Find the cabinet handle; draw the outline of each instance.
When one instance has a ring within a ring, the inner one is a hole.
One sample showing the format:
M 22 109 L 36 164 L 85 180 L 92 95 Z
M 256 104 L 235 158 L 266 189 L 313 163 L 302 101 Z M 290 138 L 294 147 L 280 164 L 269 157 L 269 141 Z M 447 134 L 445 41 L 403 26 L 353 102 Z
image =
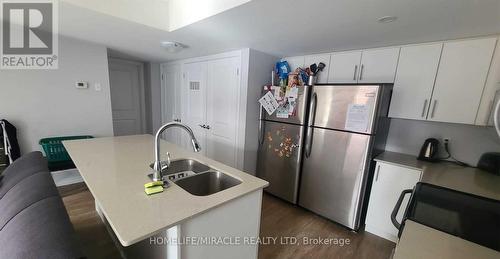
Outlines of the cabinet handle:
M 200 126 L 202 128 L 206 128 L 206 125 L 202 125 L 201 124 L 197 125 Z
M 353 81 L 356 81 L 358 66 L 359 65 L 355 65 L 353 79 Z
M 429 100 L 425 99 L 423 108 L 421 116 L 423 118 L 425 118 L 425 114 L 428 101 Z
M 209 130 L 211 128 L 210 125 L 205 125 L 205 128 Z
M 431 114 L 431 118 L 434 118 L 436 108 L 437 104 L 437 100 L 434 100 Z
M 361 66 L 359 80 L 362 80 L 363 78 L 364 65 L 362 64 Z
M 376 175 L 375 180 L 377 183 L 378 179 L 380 170 L 380 164 L 377 168 L 377 172 Z

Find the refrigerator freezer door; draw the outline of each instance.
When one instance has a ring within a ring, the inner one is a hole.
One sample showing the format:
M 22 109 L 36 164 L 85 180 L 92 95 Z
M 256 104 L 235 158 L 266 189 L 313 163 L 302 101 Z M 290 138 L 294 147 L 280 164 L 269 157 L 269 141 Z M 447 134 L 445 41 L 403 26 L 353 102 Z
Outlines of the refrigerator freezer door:
M 307 108 L 310 88 L 310 86 L 298 86 L 298 95 L 295 107 L 296 111 L 295 115 L 290 116 L 287 118 L 278 118 L 276 110 L 272 115 L 268 115 L 266 111 L 261 108 L 262 112 L 261 111 L 262 116 L 261 119 L 273 121 L 282 122 L 301 125 L 305 125 L 306 121 Z M 264 91 L 263 94 L 264 94 L 268 91 Z
M 269 187 L 265 188 L 268 192 L 283 199 L 293 203 L 297 203 L 298 182 L 300 169 L 302 151 L 300 147 L 304 131 L 304 126 L 264 121 L 263 122 L 263 136 L 259 145 L 257 171 L 257 176 L 269 182 Z
M 366 182 L 367 166 L 367 154 L 371 144 L 372 136 L 368 135 L 323 129 L 315 128 L 309 128 L 309 130 L 313 130 L 312 139 L 311 151 L 309 156 L 305 156 L 301 179 L 299 205 L 341 224 L 355 230 L 359 229 L 360 207 L 364 194 L 364 183 Z
M 373 134 L 376 110 L 380 85 L 320 85 L 313 87 L 312 95 L 317 101 L 315 109 L 315 113 L 313 123 L 315 127 L 320 127 L 324 128 L 342 130 L 367 134 Z

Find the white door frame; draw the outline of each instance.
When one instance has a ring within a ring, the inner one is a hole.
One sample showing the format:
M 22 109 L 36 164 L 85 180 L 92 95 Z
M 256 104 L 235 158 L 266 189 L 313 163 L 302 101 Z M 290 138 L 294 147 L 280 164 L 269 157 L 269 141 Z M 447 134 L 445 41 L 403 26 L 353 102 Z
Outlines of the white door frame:
M 143 134 L 146 133 L 146 120 L 145 95 L 144 74 L 144 64 L 140 62 L 118 58 L 109 57 L 108 60 L 108 69 L 110 70 L 109 66 L 110 68 L 111 63 L 119 63 L 131 65 L 134 65 L 138 67 L 139 75 L 139 85 L 140 101 L 139 99 L 140 105 L 140 110 L 141 132 L 139 133 Z M 112 95 L 111 91 L 110 92 Z

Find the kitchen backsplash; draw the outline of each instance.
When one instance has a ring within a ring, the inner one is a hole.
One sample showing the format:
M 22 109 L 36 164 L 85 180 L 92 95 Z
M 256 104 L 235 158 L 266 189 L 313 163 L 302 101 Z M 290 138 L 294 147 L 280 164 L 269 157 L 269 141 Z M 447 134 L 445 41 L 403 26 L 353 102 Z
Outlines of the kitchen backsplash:
M 398 152 L 417 156 L 425 139 L 432 137 L 440 140 L 440 154 L 444 156 L 443 138 L 450 138 L 450 153 L 457 159 L 475 166 L 483 153 L 488 152 L 500 152 L 500 139 L 496 134 L 494 127 L 483 127 L 468 125 L 433 122 L 398 119 L 392 119 L 386 146 L 387 151 Z

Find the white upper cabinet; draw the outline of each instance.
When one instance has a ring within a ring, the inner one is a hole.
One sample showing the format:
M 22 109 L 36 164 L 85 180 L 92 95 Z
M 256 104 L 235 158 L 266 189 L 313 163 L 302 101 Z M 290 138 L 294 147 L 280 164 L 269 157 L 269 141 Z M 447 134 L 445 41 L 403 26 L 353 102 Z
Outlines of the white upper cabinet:
M 393 83 L 396 72 L 396 70 L 400 48 L 386 48 L 382 49 L 374 49 L 364 50 L 362 53 L 361 63 L 359 71 L 358 82 L 361 83 Z
M 496 43 L 497 38 L 484 38 L 482 39 L 467 40 L 444 43 L 442 54 L 434 89 L 428 119 L 434 121 L 469 124 L 474 124 L 488 73 L 493 53 Z
M 282 59 L 287 61 L 290 67 L 292 73 L 296 68 L 302 67 L 301 68 L 305 66 L 305 57 L 303 56 L 296 56 L 294 57 L 286 57 Z
M 356 83 L 358 79 L 359 69 L 361 58 L 361 51 L 350 51 L 346 52 L 335 52 L 331 54 L 330 64 L 329 68 L 328 77 L 328 83 Z
M 327 83 L 328 81 L 328 77 L 330 62 L 330 54 L 321 54 L 317 55 L 313 55 L 305 56 L 305 59 L 304 66 L 307 67 L 314 63 L 318 64 L 321 62 L 325 64 L 326 66 L 323 71 L 318 73 L 316 81 L 316 83 Z
M 360 51 L 335 52 L 331 55 L 328 81 L 330 83 L 393 83 L 397 67 L 399 52 L 399 48 L 385 48 L 383 49 L 371 49 Z
M 395 81 L 393 91 L 392 101 L 390 106 L 389 117 L 422 120 L 426 120 L 431 97 L 439 62 L 441 52 L 443 43 L 437 43 L 431 44 L 407 46 L 401 48 Z
M 493 116 L 495 104 L 500 100 L 500 41 L 497 40 L 496 50 L 495 50 L 489 73 L 487 79 L 484 90 L 482 95 L 481 102 L 476 119 L 475 125 L 484 126 L 493 126 Z

